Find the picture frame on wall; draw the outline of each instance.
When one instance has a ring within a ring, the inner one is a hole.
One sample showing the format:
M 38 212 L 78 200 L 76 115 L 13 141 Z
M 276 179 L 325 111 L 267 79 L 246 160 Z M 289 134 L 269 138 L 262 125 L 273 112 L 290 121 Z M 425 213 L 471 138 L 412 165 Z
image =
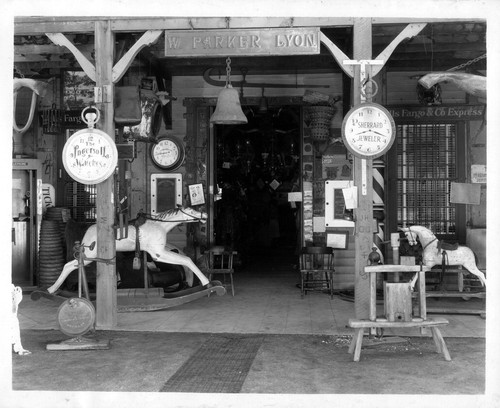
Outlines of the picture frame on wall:
M 200 182 L 199 184 L 195 184 L 191 185 L 188 186 L 191 206 L 197 205 L 201 205 L 205 204 L 205 199 L 204 195 L 203 186 Z
M 345 214 L 347 208 L 343 190 L 352 187 L 353 182 L 349 180 L 325 180 L 325 225 L 327 229 L 334 228 L 350 228 L 354 227 L 354 223 L 352 220 L 346 219 Z
M 151 189 L 150 187 L 151 195 L 151 212 L 153 215 L 182 206 L 182 173 L 153 173 L 151 176 Z
M 349 235 L 349 231 L 338 231 L 334 232 L 328 232 L 327 235 L 327 246 L 332 248 L 335 249 L 347 249 L 348 247 Z

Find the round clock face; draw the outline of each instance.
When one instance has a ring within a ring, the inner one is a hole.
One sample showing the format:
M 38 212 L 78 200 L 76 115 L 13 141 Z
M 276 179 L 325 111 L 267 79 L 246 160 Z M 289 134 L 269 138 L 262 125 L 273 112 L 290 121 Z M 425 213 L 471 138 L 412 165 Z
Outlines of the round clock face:
M 184 159 L 184 150 L 182 144 L 177 141 L 176 139 L 168 137 L 158 139 L 158 143 L 152 146 L 151 151 L 151 156 L 154 164 L 158 167 L 165 170 L 172 170 L 178 168 L 182 163 Z
M 342 136 L 345 145 L 352 154 L 360 158 L 371 159 L 378 157 L 386 153 L 392 145 L 395 139 L 396 130 L 394 121 L 391 115 L 383 106 L 373 103 L 364 103 L 351 109 L 344 118 L 342 126 Z
M 113 174 L 117 165 L 118 159 L 118 154 L 116 146 L 114 142 L 109 135 L 102 131 L 97 129 L 83 129 L 72 135 L 66 142 L 63 149 L 62 157 L 64 166 L 69 175 L 78 182 L 85 184 L 96 184 L 105 180 Z

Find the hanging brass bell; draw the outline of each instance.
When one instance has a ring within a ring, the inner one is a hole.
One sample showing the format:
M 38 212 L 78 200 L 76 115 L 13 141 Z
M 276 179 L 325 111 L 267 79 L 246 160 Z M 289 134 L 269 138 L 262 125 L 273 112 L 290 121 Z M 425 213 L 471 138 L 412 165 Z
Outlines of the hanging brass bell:
M 210 119 L 210 123 L 221 124 L 246 124 L 248 121 L 242 110 L 238 92 L 237 90 L 233 88 L 231 84 L 227 84 L 224 89 L 223 88 L 218 97 L 216 108 Z

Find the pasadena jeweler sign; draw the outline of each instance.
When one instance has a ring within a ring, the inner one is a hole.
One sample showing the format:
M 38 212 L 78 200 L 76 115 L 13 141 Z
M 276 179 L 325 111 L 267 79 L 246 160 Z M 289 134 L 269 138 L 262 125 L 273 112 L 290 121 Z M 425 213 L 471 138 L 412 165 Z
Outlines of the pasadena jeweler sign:
M 320 54 L 320 31 L 318 27 L 308 28 L 262 29 L 250 30 L 202 30 L 180 31 L 165 31 L 165 57 L 189 57 L 202 56 L 206 57 L 231 56 L 281 55 L 314 54 Z

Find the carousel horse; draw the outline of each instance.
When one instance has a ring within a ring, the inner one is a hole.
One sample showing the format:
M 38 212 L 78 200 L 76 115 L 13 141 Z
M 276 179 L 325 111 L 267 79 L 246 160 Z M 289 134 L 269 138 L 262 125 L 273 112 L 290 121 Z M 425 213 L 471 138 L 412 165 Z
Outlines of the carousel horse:
M 145 251 L 151 256 L 154 261 L 184 266 L 187 272 L 186 277 L 189 286 L 193 285 L 194 273 L 199 279 L 203 287 L 209 283 L 206 277 L 189 257 L 183 254 L 171 251 L 172 247 L 166 243 L 166 234 L 181 223 L 206 222 L 207 214 L 188 208 L 183 207 L 163 212 L 156 215 L 139 217 L 143 221 L 136 223 L 135 227 L 129 225 L 127 238 L 116 240 L 116 252 L 137 251 L 137 244 L 140 243 L 140 250 Z M 86 247 L 85 256 L 89 258 L 96 257 L 96 247 L 90 244 L 97 242 L 97 231 L 95 223 L 89 227 L 84 236 L 81 243 Z M 51 294 L 56 292 L 71 272 L 78 268 L 78 259 L 66 263 L 58 279 L 47 291 Z M 84 260 L 84 266 L 90 264 L 93 260 Z
M 417 245 L 417 236 L 423 249 L 422 258 L 423 265 L 431 268 L 436 265 L 443 265 L 443 259 L 450 265 L 460 265 L 479 278 L 483 286 L 486 286 L 486 279 L 484 273 L 477 268 L 473 251 L 469 248 L 465 246 L 453 245 L 448 249 L 444 246 L 451 245 L 439 241 L 435 235 L 428 229 L 422 226 L 412 226 L 400 228 L 405 234 L 410 245 Z

